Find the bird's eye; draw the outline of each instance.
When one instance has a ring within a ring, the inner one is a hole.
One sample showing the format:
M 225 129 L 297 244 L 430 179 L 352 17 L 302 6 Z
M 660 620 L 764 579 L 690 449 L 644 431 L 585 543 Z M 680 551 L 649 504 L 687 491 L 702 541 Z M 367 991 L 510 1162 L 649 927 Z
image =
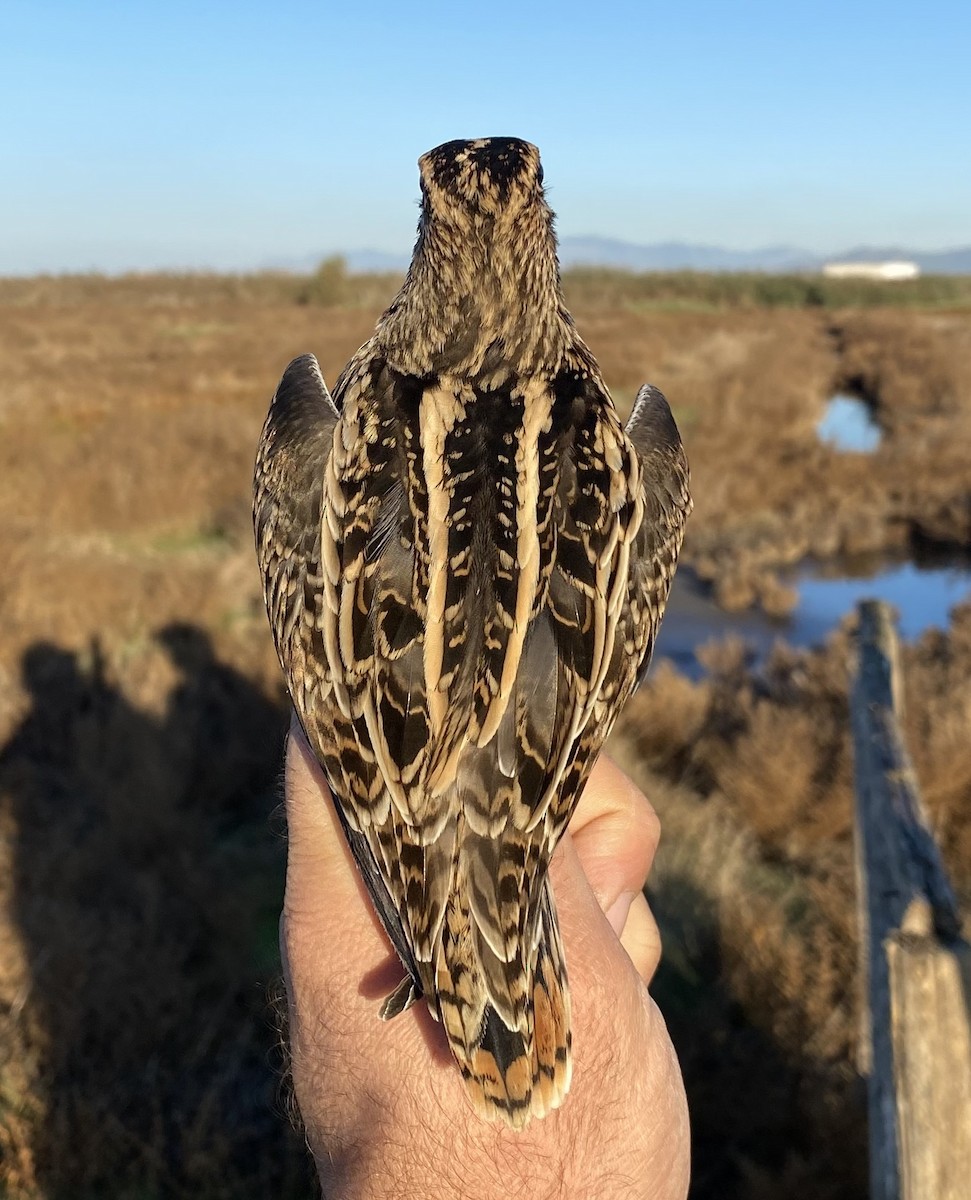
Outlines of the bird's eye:
M 544 172 L 541 163 L 538 167 L 537 176 L 537 181 L 539 185 L 542 185 L 544 180 Z

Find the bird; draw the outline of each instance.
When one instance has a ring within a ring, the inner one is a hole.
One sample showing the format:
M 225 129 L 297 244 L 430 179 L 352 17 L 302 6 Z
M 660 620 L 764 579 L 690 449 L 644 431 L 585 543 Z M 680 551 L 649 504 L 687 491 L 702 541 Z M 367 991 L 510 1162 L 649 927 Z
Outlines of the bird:
M 548 865 L 617 714 L 647 669 L 691 508 L 687 459 L 669 405 L 656 387 L 642 386 L 624 426 L 599 369 L 563 301 L 554 224 L 537 147 L 516 137 L 451 140 L 419 158 L 421 203 L 416 246 L 402 287 L 329 391 L 313 354 L 290 362 L 273 397 L 258 448 L 254 486 L 254 530 L 268 618 L 297 718 L 330 786 L 347 842 L 405 974 L 379 1010 L 389 1020 L 423 998 L 444 1032 L 477 1114 L 519 1130 L 564 1102 L 572 1076 L 571 1001 Z

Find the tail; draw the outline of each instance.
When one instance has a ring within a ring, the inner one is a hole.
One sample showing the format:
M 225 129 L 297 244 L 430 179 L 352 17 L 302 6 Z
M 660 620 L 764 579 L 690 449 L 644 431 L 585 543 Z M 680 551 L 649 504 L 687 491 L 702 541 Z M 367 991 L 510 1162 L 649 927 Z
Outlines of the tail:
M 442 932 L 434 990 L 440 1018 L 477 1112 L 488 1120 L 500 1119 L 520 1130 L 534 1117 L 542 1117 L 562 1103 L 570 1086 L 572 1068 L 569 989 L 554 903 L 548 879 L 543 880 L 532 920 L 507 942 L 508 950 L 501 958 L 489 943 L 464 889 L 451 897 Z

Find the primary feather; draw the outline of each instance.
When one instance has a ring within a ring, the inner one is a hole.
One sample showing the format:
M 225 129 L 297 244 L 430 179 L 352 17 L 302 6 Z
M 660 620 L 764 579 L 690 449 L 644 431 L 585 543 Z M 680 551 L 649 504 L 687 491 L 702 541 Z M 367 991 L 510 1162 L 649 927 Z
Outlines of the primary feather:
M 256 461 L 254 518 L 268 615 L 297 714 L 331 785 L 349 845 L 408 976 L 384 1004 L 382 1016 L 394 1016 L 423 995 L 443 1027 L 478 1111 L 518 1128 L 560 1104 L 571 1082 L 570 1001 L 548 865 L 606 735 L 649 661 L 690 509 L 687 465 L 670 409 L 656 388 L 642 388 L 625 430 L 596 364 L 563 304 L 552 224 L 536 148 L 515 138 L 449 142 L 421 158 L 422 211 L 414 257 L 403 287 L 329 393 L 312 355 L 291 362 L 272 401 Z

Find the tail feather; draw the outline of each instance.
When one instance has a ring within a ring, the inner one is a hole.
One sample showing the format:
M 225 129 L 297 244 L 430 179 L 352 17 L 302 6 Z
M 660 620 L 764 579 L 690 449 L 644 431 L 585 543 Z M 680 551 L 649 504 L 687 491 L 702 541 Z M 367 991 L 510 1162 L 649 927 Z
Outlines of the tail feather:
M 569 1089 L 572 1075 L 571 1005 L 567 977 L 552 894 L 547 883 L 541 920 L 541 950 L 534 977 L 532 990 L 535 1052 L 533 1115 L 542 1116 L 561 1104 Z
M 474 948 L 480 967 L 488 1007 L 493 1009 L 507 1029 L 515 1030 L 526 1036 L 529 1026 L 529 1008 L 527 1004 L 527 982 L 519 956 L 514 951 L 510 961 L 505 961 L 496 955 L 473 921 Z
M 510 962 L 501 962 L 490 951 L 480 954 L 468 902 L 453 896 L 444 925 L 435 990 L 440 1017 L 476 1110 L 487 1119 L 502 1119 L 516 1130 L 560 1105 L 569 1088 L 571 1075 L 570 1001 L 559 931 L 549 882 L 544 880 L 538 902 L 541 907 L 539 936 L 533 946 L 521 944 Z

